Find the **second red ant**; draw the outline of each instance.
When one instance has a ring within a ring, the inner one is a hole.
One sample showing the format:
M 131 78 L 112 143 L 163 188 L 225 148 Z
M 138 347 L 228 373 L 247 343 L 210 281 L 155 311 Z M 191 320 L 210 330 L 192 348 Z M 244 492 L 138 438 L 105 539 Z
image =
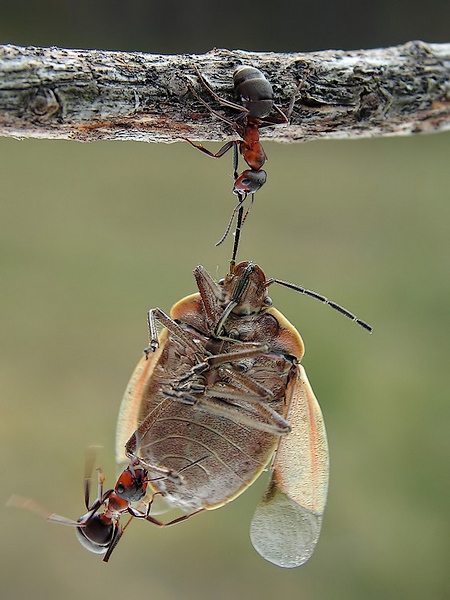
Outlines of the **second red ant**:
M 97 497 L 92 503 L 90 499 L 91 475 L 94 454 L 90 452 L 86 461 L 84 486 L 86 513 L 80 517 L 76 521 L 54 513 L 49 513 L 38 503 L 32 499 L 20 496 L 12 496 L 6 505 L 26 509 L 39 515 L 51 522 L 74 527 L 77 539 L 84 548 L 95 554 L 104 554 L 103 561 L 108 562 L 112 553 L 127 527 L 133 518 L 142 519 L 160 527 L 170 526 L 181 522 L 203 510 L 199 510 L 164 523 L 152 517 L 150 513 L 154 497 L 162 492 L 153 492 L 148 501 L 144 502 L 149 482 L 154 481 L 148 478 L 148 471 L 141 466 L 139 459 L 132 459 L 120 475 L 114 487 L 104 491 L 105 478 L 100 468 L 97 469 Z M 129 515 L 129 519 L 123 527 L 120 522 L 121 516 Z M 169 477 L 179 478 L 179 473 L 165 473 Z M 144 510 L 132 505 L 137 502 Z M 189 464 L 186 468 L 193 466 Z

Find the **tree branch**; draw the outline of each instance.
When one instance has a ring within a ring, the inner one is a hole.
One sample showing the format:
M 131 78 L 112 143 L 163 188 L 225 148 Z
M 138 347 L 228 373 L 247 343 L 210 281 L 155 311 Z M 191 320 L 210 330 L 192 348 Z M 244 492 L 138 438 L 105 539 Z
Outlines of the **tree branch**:
M 230 139 L 233 134 L 228 125 L 211 115 L 198 101 L 188 88 L 190 82 L 208 103 L 214 102 L 200 86 L 194 70 L 195 64 L 221 97 L 233 100 L 233 72 L 238 65 L 250 64 L 261 69 L 273 85 L 275 100 L 279 106 L 287 107 L 299 83 L 300 87 L 289 126 L 262 129 L 263 137 L 284 141 L 305 140 L 315 138 L 351 138 L 387 135 L 401 135 L 450 129 L 450 44 L 432 44 L 416 41 L 398 47 L 347 52 L 335 51 L 284 54 L 215 50 L 203 55 L 160 55 L 90 50 L 4 46 L 0 46 L 0 135 L 14 137 L 58 138 L 85 141 L 112 139 L 170 142 L 181 138 L 219 140 Z M 233 110 L 220 108 L 214 107 L 233 119 Z

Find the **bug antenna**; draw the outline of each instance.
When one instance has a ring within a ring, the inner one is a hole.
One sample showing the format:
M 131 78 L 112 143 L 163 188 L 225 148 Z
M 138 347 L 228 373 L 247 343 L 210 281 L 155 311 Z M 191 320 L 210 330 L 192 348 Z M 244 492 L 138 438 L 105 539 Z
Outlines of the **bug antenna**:
M 353 321 L 361 327 L 370 333 L 372 333 L 373 329 L 368 323 L 358 318 L 352 313 L 345 308 L 323 296 L 313 291 L 291 283 L 273 278 L 266 281 L 266 287 L 270 286 L 273 282 L 310 297 L 330 306 L 330 307 L 349 319 Z

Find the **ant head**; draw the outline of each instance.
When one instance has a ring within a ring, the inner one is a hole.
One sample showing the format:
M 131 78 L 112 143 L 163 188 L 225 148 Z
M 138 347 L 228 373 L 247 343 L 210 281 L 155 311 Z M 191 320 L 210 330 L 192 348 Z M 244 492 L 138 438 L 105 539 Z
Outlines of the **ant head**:
M 104 515 L 100 514 L 95 514 L 86 522 L 85 526 L 76 528 L 75 532 L 78 540 L 83 547 L 89 551 L 96 554 L 105 554 L 111 545 L 115 537 L 117 529 L 117 525 L 110 520 L 104 518 Z
M 251 170 L 246 170 L 235 180 L 234 184 L 233 193 L 238 194 L 253 194 L 259 190 L 264 184 L 266 182 L 267 176 L 266 172 L 263 170 L 257 170 L 249 169 Z
M 116 483 L 115 490 L 116 494 L 121 498 L 129 502 L 136 502 L 140 500 L 145 496 L 148 482 L 147 471 L 141 467 L 137 467 L 131 463 L 122 473 L 119 477 Z

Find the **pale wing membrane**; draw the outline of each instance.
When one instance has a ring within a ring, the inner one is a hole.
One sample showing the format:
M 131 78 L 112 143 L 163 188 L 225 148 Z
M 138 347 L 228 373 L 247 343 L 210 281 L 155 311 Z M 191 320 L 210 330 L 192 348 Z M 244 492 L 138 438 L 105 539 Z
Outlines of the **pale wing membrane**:
M 256 510 L 251 526 L 250 534 L 254 548 L 267 560 L 281 567 L 296 567 L 306 562 L 314 551 L 320 532 L 322 517 L 325 508 L 328 484 L 329 462 L 327 439 L 322 414 L 303 367 L 299 365 L 297 377 L 288 391 L 287 398 L 289 405 L 287 419 L 293 429 L 289 434 L 280 438 L 280 442 L 272 466 L 272 476 L 266 493 Z

